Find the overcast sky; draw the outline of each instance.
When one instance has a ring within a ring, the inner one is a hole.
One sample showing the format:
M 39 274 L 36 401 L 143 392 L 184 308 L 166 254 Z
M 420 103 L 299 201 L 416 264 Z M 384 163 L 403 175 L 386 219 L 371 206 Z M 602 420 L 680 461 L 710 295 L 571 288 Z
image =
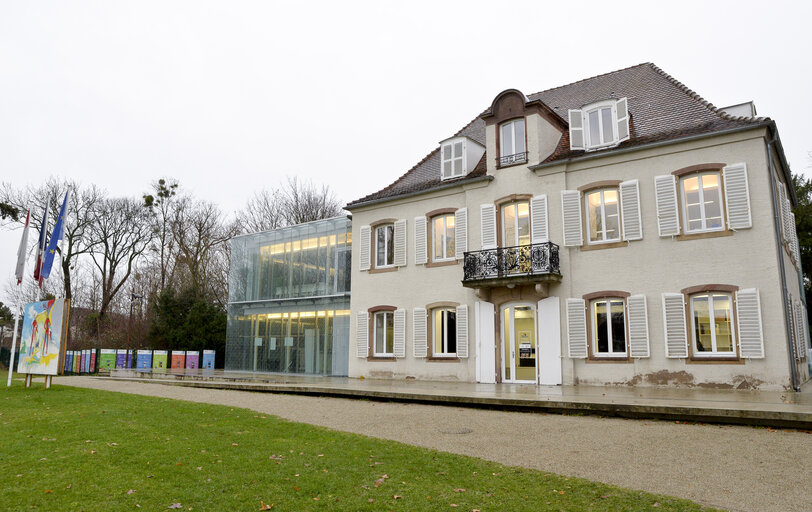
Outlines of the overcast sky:
M 100 185 L 114 195 L 141 195 L 158 176 L 174 176 L 189 193 L 219 203 L 227 213 L 239 209 L 256 189 L 271 188 L 290 174 L 330 185 L 344 203 L 385 187 L 487 107 L 498 92 L 515 87 L 528 94 L 650 60 L 718 107 L 754 100 L 759 114 L 776 120 L 791 169 L 812 175 L 809 89 L 812 82 L 812 9 L 808 2 L 528 2 L 307 2 L 167 1 L 33 2 L 1 0 L 0 5 L 0 180 L 23 186 L 54 174 Z M 0 232 L 0 289 L 12 274 L 20 232 Z

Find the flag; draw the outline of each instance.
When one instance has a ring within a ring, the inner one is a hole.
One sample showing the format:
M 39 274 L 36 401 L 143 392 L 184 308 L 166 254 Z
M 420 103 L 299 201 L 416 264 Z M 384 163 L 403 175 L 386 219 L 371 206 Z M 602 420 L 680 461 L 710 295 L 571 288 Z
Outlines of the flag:
M 48 213 L 49 211 L 48 204 L 46 203 L 38 241 L 37 262 L 34 271 L 34 279 L 41 284 L 40 273 L 42 266 L 42 261 L 47 239 L 47 233 Z
M 47 250 L 45 254 L 44 260 L 40 274 L 43 280 L 49 277 L 56 251 L 58 243 L 62 240 L 64 232 L 64 225 L 69 192 L 66 192 L 59 214 L 49 241 Z
M 17 279 L 17 284 L 20 285 L 23 279 L 25 265 L 28 237 L 30 218 L 30 209 L 27 214 L 26 221 L 22 237 L 18 251 L 16 270 L 15 275 Z

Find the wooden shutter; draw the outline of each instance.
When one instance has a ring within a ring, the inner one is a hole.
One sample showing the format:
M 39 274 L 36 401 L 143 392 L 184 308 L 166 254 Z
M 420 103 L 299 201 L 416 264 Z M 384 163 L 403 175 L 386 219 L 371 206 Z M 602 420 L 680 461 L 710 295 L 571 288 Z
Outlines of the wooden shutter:
M 456 259 L 463 259 L 465 251 L 468 251 L 467 234 L 467 208 L 460 208 L 455 213 L 455 255 Z
M 680 230 L 675 176 L 670 175 L 655 176 L 655 195 L 656 201 L 659 236 L 661 237 L 678 235 Z
M 394 357 L 399 358 L 405 358 L 406 330 L 406 309 L 397 309 L 394 313 L 394 326 L 393 347 Z
M 367 358 L 369 354 L 369 314 L 366 312 L 358 312 L 357 315 L 356 336 L 357 344 L 357 357 L 362 358 Z
M 492 249 L 497 247 L 496 232 L 496 209 L 494 204 L 483 204 L 481 207 L 481 241 L 482 249 Z
M 371 227 L 367 225 L 360 227 L 359 253 L 360 271 L 368 271 L 370 267 L 371 233 Z
M 424 308 L 413 308 L 413 350 L 415 358 L 426 358 L 428 354 L 427 353 L 427 310 Z
M 563 233 L 564 246 L 579 246 L 583 244 L 581 213 L 581 196 L 579 191 L 575 190 L 565 190 L 561 191 L 562 203 Z
M 587 358 L 587 339 L 586 316 L 586 307 L 584 299 L 567 299 L 567 316 L 568 338 L 568 356 L 571 358 Z
M 728 226 L 731 230 L 752 228 L 752 224 L 746 163 L 739 163 L 727 166 L 722 170 L 724 187 L 727 219 Z
M 427 234 L 427 218 L 424 216 L 414 218 L 414 261 L 415 265 L 427 264 L 428 259 Z
M 680 293 L 662 293 L 663 305 L 664 331 L 666 357 L 671 358 L 687 358 L 688 354 L 684 296 Z
M 746 358 L 764 358 L 764 351 L 762 322 L 759 293 L 758 289 L 753 288 L 749 289 L 739 290 L 736 294 L 736 301 L 739 343 L 741 357 Z
M 570 138 L 570 150 L 581 150 L 585 149 L 583 118 L 582 111 L 579 109 L 572 109 L 568 111 L 569 118 Z
M 647 311 L 645 295 L 632 295 L 627 299 L 629 332 L 629 342 L 630 356 L 633 358 L 645 358 L 650 357 L 650 352 L 649 335 L 647 317 Z
M 618 100 L 615 105 L 617 124 L 617 133 L 619 142 L 629 139 L 630 135 L 628 105 L 627 98 L 625 97 Z
M 641 211 L 639 193 L 639 184 L 638 180 L 630 180 L 620 183 L 619 188 L 621 207 L 621 216 L 623 235 L 623 240 L 637 240 L 642 239 L 642 230 Z
M 457 337 L 456 341 L 457 345 L 457 358 L 468 358 L 468 305 L 461 305 L 456 308 L 456 317 Z
M 406 248 L 406 219 L 402 219 L 394 222 L 394 266 L 405 266 L 407 263 Z
M 547 198 L 544 194 L 533 197 L 530 202 L 531 214 L 532 243 L 539 243 L 549 241 L 547 202 Z

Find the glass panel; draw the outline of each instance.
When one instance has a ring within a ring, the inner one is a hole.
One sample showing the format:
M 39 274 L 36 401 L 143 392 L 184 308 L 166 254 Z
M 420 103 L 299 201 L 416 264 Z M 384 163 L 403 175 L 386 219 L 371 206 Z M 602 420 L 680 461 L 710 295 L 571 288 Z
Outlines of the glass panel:
M 375 313 L 375 353 L 377 354 L 385 352 L 385 313 Z
M 515 147 L 514 154 L 522 153 L 526 151 L 525 146 L 525 131 L 524 120 L 518 120 L 513 123 L 515 135 Z
M 444 317 L 442 309 L 435 309 L 433 315 L 433 330 L 432 334 L 433 338 L 433 354 L 439 354 L 443 352 L 443 339 L 444 327 L 443 323 Z
M 438 217 L 433 220 L 432 246 L 433 244 L 433 259 L 443 259 L 444 232 L 443 225 L 443 217 Z
M 609 351 L 608 329 L 607 320 L 606 301 L 595 302 L 594 308 L 593 323 L 595 327 L 594 333 L 596 341 L 597 351 L 599 353 L 608 353 Z
M 502 339 L 503 353 L 504 380 L 512 380 L 510 345 L 511 341 L 510 330 L 510 308 L 504 308 L 502 323 L 503 333 Z
M 701 214 L 700 196 L 699 187 L 699 180 L 698 175 L 682 180 L 683 188 L 683 194 L 686 220 L 688 224 L 688 230 L 702 229 Z
M 452 354 L 456 352 L 456 310 L 448 310 L 445 312 L 446 322 L 446 353 Z
M 604 240 L 620 240 L 620 225 L 618 203 L 618 194 L 617 190 L 605 190 L 603 193 L 604 197 L 605 219 L 606 224 Z
M 529 202 L 521 202 L 517 204 L 518 216 L 518 245 L 530 244 L 530 227 L 529 206 Z
M 388 265 L 394 262 L 394 225 L 389 225 L 385 227 L 386 233 L 386 264 Z
M 600 134 L 599 117 L 599 113 L 597 109 L 593 111 L 588 113 L 589 135 L 589 145 L 594 146 L 601 144 Z
M 717 352 L 734 352 L 732 329 L 731 304 L 730 296 L 715 294 L 713 300 L 714 323 Z
M 535 334 L 535 322 L 533 309 L 527 306 L 517 306 L 514 308 L 515 338 L 514 352 L 516 365 L 515 372 L 515 376 L 517 380 L 535 380 L 536 373 Z
M 600 192 L 594 192 L 587 195 L 588 225 L 590 241 L 594 241 L 601 240 L 603 227 L 600 207 L 601 205 L 601 196 Z
M 386 265 L 386 257 L 387 253 L 386 248 L 386 227 L 380 227 L 376 229 L 376 266 L 381 266 Z
M 611 309 L 612 335 L 612 352 L 625 353 L 626 349 L 625 324 L 624 317 L 624 305 L 623 301 L 611 301 L 610 304 Z
M 696 346 L 697 352 L 710 352 L 713 350 L 712 345 L 712 330 L 707 294 L 700 296 L 696 296 L 692 298 L 692 305 L 694 320 Z
M 603 132 L 603 143 L 607 143 L 611 142 L 615 140 L 614 134 L 612 114 L 611 108 L 608 107 L 601 109 L 602 124 Z
M 721 201 L 721 192 L 719 184 L 719 174 L 705 174 L 701 176 L 705 211 L 706 223 L 706 229 L 722 228 Z
M 503 228 L 502 237 L 503 237 L 502 244 L 503 247 L 511 247 L 518 244 L 517 241 L 517 236 L 515 222 L 516 208 L 515 204 L 504 205 L 502 209 Z
M 391 312 L 386 312 L 384 316 L 386 320 L 386 353 L 390 354 L 394 352 L 394 314 Z
M 446 249 L 445 256 L 450 258 L 455 256 L 455 215 L 450 215 L 446 217 Z
M 500 142 L 501 148 L 500 155 L 502 156 L 513 155 L 513 134 L 512 127 L 510 123 L 501 126 Z

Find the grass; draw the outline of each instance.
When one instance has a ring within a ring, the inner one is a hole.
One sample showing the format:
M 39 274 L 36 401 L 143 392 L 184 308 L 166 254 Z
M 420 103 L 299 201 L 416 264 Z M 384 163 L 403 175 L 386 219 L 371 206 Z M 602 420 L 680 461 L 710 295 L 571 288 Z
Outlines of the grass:
M 0 401 L 0 507 L 6 510 L 108 511 L 115 510 L 168 510 L 257 511 L 263 503 L 274 511 L 329 510 L 353 511 L 471 510 L 568 510 L 573 511 L 706 510 L 692 502 L 480 460 L 286 421 L 249 410 L 55 385 L 46 392 L 39 381 L 28 390 L 17 380 L 11 388 L 1 387 Z

